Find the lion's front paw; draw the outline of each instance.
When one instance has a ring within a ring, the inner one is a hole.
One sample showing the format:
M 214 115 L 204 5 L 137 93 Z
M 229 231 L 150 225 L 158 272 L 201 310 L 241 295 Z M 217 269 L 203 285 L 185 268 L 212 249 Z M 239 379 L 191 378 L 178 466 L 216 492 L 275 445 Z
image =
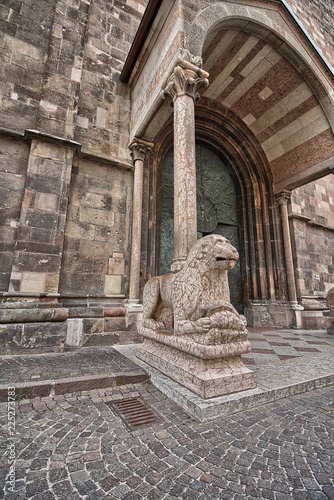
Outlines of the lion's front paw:
M 165 329 L 165 324 L 161 322 L 158 322 L 150 318 L 145 318 L 143 322 L 143 326 L 151 330 L 157 331 L 163 329 Z
M 196 323 L 196 327 L 197 327 L 201 330 L 205 330 L 205 331 L 210 329 L 212 323 L 210 318 L 208 317 L 204 317 L 199 319 L 194 323 Z

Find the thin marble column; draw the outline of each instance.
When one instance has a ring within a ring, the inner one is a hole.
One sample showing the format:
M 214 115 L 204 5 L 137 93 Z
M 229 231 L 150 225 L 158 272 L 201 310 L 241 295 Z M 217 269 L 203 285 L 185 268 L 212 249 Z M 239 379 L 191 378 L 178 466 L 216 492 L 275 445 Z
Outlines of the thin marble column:
M 297 298 L 295 281 L 293 260 L 291 242 L 288 214 L 288 202 L 290 202 L 292 192 L 285 190 L 278 194 L 277 195 L 277 201 L 280 207 L 281 218 L 282 222 L 283 238 L 284 249 L 286 265 L 287 277 L 288 290 L 288 294 L 290 302 L 297 303 Z
M 301 311 L 305 308 L 298 304 L 297 297 L 295 277 L 291 241 L 288 212 L 288 204 L 291 199 L 291 192 L 287 190 L 284 190 L 277 194 L 276 198 L 280 208 L 281 218 L 282 222 L 283 238 L 284 251 L 285 255 L 287 277 L 288 293 L 289 300 L 292 308 L 295 311 L 294 326 L 300 328 L 302 325 Z
M 143 179 L 144 163 L 146 157 L 153 144 L 136 138 L 129 146 L 131 151 L 134 167 L 133 201 L 132 235 L 131 250 L 130 278 L 129 295 L 129 301 L 139 301 L 140 279 L 141 242 L 142 216 Z
M 201 58 L 192 56 L 188 51 L 182 50 L 163 94 L 172 97 L 174 105 L 174 258 L 171 271 L 177 271 L 181 269 L 191 248 L 197 240 L 196 178 L 195 143 L 195 127 L 194 102 L 199 99 L 198 88 L 208 86 L 208 73 L 201 69 Z

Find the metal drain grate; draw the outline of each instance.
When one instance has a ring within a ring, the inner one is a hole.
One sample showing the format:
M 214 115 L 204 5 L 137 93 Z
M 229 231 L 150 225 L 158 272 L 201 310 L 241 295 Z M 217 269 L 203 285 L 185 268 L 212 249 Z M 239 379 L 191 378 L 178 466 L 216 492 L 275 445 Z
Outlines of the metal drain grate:
M 150 426 L 154 424 L 162 421 L 162 417 L 145 402 L 140 397 L 135 397 L 131 398 L 127 398 L 106 402 L 106 403 L 121 419 L 131 431 Z

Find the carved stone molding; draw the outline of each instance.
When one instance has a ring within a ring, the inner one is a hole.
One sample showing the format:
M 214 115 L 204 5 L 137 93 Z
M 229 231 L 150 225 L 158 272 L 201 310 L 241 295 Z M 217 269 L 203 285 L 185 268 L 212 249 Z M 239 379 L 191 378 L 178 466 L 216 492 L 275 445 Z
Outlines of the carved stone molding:
M 147 155 L 153 146 L 153 143 L 139 139 L 135 138 L 131 143 L 129 146 L 130 151 L 131 149 L 131 155 L 134 163 L 138 160 L 140 160 L 144 161 Z
M 291 191 L 287 190 L 283 190 L 283 191 L 277 194 L 276 195 L 276 199 L 279 206 L 284 205 L 288 205 L 289 202 L 290 204 L 291 198 Z
M 177 97 L 184 95 L 188 95 L 192 97 L 195 101 L 198 101 L 200 97 L 198 93 L 198 89 L 202 87 L 207 87 L 209 82 L 207 78 L 202 78 L 197 75 L 196 72 L 190 69 L 184 69 L 180 66 L 176 66 L 163 93 L 163 96 L 170 96 L 174 102 Z
M 209 83 L 208 78 L 209 74 L 201 68 L 202 66 L 202 58 L 194 56 L 186 49 L 180 49 L 175 68 L 170 76 L 166 87 L 162 93 L 162 97 L 170 96 L 174 101 L 178 96 L 187 95 L 191 96 L 195 101 L 199 100 L 198 88 L 207 87 Z

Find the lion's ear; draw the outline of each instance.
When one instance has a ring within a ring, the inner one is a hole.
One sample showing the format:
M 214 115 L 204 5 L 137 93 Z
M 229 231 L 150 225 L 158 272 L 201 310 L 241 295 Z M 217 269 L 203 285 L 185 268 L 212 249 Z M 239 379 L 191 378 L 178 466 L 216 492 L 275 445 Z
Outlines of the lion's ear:
M 211 246 L 210 244 L 203 244 L 201 250 L 201 252 L 202 256 L 206 255 L 206 253 L 210 250 Z

